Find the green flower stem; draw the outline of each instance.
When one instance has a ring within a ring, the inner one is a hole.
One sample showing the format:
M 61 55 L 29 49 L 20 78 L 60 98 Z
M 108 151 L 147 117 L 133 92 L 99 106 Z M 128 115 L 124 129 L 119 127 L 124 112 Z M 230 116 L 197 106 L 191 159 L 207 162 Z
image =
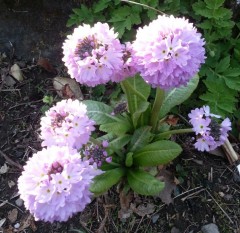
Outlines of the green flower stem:
M 164 98 L 165 91 L 159 88 L 157 88 L 156 93 L 156 94 L 152 110 L 150 124 L 152 127 L 153 131 L 155 131 L 157 127 L 158 123 L 159 114 Z
M 186 129 L 179 129 L 167 131 L 156 135 L 158 137 L 162 137 L 160 138 L 166 137 L 173 134 L 179 134 L 190 133 L 194 132 L 192 128 L 188 128 Z

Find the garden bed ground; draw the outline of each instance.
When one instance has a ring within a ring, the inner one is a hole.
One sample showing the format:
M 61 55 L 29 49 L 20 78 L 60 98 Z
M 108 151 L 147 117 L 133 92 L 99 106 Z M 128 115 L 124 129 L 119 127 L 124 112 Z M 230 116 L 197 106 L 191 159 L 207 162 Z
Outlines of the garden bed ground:
M 48 31 L 48 45 L 41 48 L 37 47 L 36 40 L 45 36 L 43 32 L 33 32 L 33 42 L 23 48 L 20 42 L 21 38 L 17 38 L 19 27 L 17 23 L 16 30 L 11 36 L 5 30 L 4 40 L 1 46 L 1 52 L 5 52 L 6 57 L 1 53 L 0 62 L 0 72 L 1 76 L 0 85 L 0 174 L 0 232 L 8 233 L 15 232 L 60 233 L 75 232 L 138 233 L 195 233 L 200 232 L 202 226 L 213 222 L 219 227 L 219 231 L 223 233 L 240 233 L 240 179 L 234 166 L 230 165 L 225 157 L 196 152 L 185 140 L 177 138 L 185 150 L 167 169 L 175 178 L 174 190 L 172 193 L 173 203 L 168 205 L 163 203 L 159 197 L 146 197 L 134 195 L 130 196 L 126 199 L 121 198 L 122 202 L 120 207 L 118 190 L 113 189 L 106 194 L 95 199 L 83 212 L 76 215 L 65 223 L 46 223 L 34 220 L 24 206 L 19 197 L 17 187 L 17 180 L 21 173 L 21 168 L 32 154 L 41 149 L 39 137 L 39 122 L 44 105 L 42 98 L 46 95 L 56 96 L 52 83 L 53 78 L 57 75 L 66 75 L 66 71 L 61 63 L 61 41 L 64 37 L 60 38 L 55 32 Z M 50 58 L 50 62 L 55 65 L 56 72 L 49 72 L 36 66 L 36 60 L 32 61 L 33 56 L 37 59 L 40 50 L 45 57 Z M 9 76 L 10 67 L 15 63 L 19 65 L 22 70 L 24 77 L 23 81 L 18 82 Z M 4 4 L 5 9 L 18 9 L 0 0 L 0 4 Z M 6 21 L 1 14 L 1 25 L 6 26 Z M 66 21 L 67 13 L 62 19 L 62 28 Z M 17 10 L 25 11 L 24 5 L 13 5 L 22 8 Z M 49 29 L 55 24 L 49 19 Z M 53 44 L 57 47 L 53 50 L 49 50 Z M 14 26 L 10 22 L 13 18 L 9 18 L 8 25 Z M 36 53 L 32 50 L 35 44 Z M 9 84 L 10 79 L 15 82 Z M 70 11 L 72 5 L 67 7 Z M 128 214 L 128 218 L 122 219 Z M 19 18 L 16 22 L 20 23 Z

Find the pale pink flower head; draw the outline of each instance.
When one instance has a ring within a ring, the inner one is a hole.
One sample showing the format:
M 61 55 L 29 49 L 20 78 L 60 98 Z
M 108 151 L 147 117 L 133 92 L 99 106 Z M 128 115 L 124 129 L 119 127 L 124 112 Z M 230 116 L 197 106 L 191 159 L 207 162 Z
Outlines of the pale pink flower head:
M 67 147 L 61 147 L 53 146 L 38 152 L 32 156 L 24 167 L 24 170 L 18 180 L 18 187 L 20 196 L 23 201 L 26 208 L 34 216 L 35 220 L 40 220 L 52 222 L 55 221 L 66 221 L 74 214 L 83 210 L 91 201 L 92 194 L 89 189 L 94 177 L 102 173 L 102 171 L 97 168 L 95 164 L 91 165 L 90 166 L 89 161 L 82 161 L 79 153 L 74 149 Z
M 41 131 L 40 138 L 43 139 L 42 146 L 50 146 L 54 145 L 63 146 L 69 146 L 76 149 L 81 149 L 82 145 L 87 143 L 89 141 L 91 133 L 94 129 L 94 121 L 90 120 L 87 115 L 87 109 L 85 105 L 77 100 L 67 99 L 69 100 L 63 100 L 59 102 L 54 106 L 47 111 L 45 116 L 41 118 Z
M 199 71 L 200 65 L 204 62 L 205 58 L 204 40 L 201 38 L 201 34 L 197 32 L 196 28 L 184 18 L 176 18 L 173 16 L 159 16 L 157 20 L 152 21 L 149 25 L 139 29 L 137 32 L 136 39 L 133 43 L 133 50 L 134 48 L 137 63 L 137 67 L 142 77 L 150 84 L 154 87 L 159 87 L 163 89 L 169 89 L 183 85 L 186 85 L 191 78 Z
M 71 77 L 76 79 L 79 83 L 84 84 L 88 86 L 95 86 L 99 84 L 104 84 L 111 80 L 111 78 L 114 74 L 122 69 L 123 63 L 122 56 L 123 58 L 122 46 L 113 30 L 109 28 L 108 24 L 103 24 L 99 22 L 92 27 L 89 25 L 83 24 L 83 26 L 80 26 L 74 30 L 73 34 L 68 36 L 63 45 L 63 60 L 66 66 Z

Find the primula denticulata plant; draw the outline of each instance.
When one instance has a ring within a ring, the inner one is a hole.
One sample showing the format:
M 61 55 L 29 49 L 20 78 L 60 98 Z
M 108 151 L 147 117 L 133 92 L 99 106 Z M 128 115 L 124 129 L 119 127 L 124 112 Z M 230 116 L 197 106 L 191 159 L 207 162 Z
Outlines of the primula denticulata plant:
M 127 190 L 131 190 L 142 195 L 159 195 L 165 184 L 148 172 L 147 168 L 169 163 L 181 153 L 182 149 L 180 145 L 170 140 L 172 134 L 191 133 L 195 134 L 193 141 L 195 148 L 201 151 L 210 151 L 221 145 L 227 140 L 228 132 L 231 128 L 231 123 L 229 119 L 221 120 L 220 116 L 212 114 L 208 106 L 192 110 L 189 116 L 192 127 L 188 129 L 172 129 L 164 127 L 164 121 L 172 108 L 186 100 L 196 88 L 198 83 L 198 72 L 205 59 L 204 40 L 193 25 L 183 18 L 176 18 L 172 16 L 160 16 L 147 26 L 138 29 L 135 41 L 122 44 L 117 37 L 117 33 L 106 24 L 97 23 L 92 27 L 88 25 L 79 26 L 65 41 L 63 45 L 63 60 L 71 77 L 75 79 L 80 83 L 92 87 L 109 82 L 115 82 L 120 83 L 127 101 L 113 107 L 100 102 L 89 100 L 81 102 L 77 100 L 63 100 L 51 108 L 41 120 L 41 135 L 43 150 L 33 155 L 27 163 L 21 176 L 18 181 L 19 192 L 27 208 L 34 216 L 36 220 L 52 221 L 65 221 L 75 213 L 81 211 L 90 203 L 93 196 L 104 193 L 116 184 Z M 149 99 L 151 88 L 156 90 L 155 100 L 151 103 Z M 99 137 L 93 138 L 92 133 L 97 127 Z

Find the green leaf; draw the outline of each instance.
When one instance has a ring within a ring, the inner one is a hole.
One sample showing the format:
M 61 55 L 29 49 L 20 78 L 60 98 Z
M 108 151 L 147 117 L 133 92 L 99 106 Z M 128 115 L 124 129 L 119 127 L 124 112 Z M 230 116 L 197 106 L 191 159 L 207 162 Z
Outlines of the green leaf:
M 125 170 L 122 168 L 114 168 L 116 169 L 109 170 L 100 175 L 96 176 L 94 179 L 94 181 L 90 188 L 90 191 L 95 194 L 98 195 L 99 195 L 105 192 L 114 185 L 118 183 L 123 176 L 125 175 Z
M 125 118 L 122 118 L 125 120 L 122 120 L 115 122 L 108 123 L 100 125 L 100 130 L 107 133 L 112 133 L 118 136 L 126 133 L 127 132 L 131 131 L 132 127 L 132 126 L 129 121 Z
M 127 173 L 127 178 L 129 186 L 133 189 L 132 190 L 139 194 L 144 195 L 156 195 L 160 193 L 163 189 L 164 187 L 164 183 L 158 180 L 154 177 L 149 174 L 149 173 L 139 170 L 131 170 L 129 169 Z
M 231 16 L 231 11 L 229 9 L 223 8 L 219 8 L 213 11 L 213 16 L 216 20 L 220 20 L 219 19 L 227 17 L 228 18 L 230 14 Z
M 128 152 L 126 156 L 126 158 L 125 163 L 126 167 L 131 167 L 133 163 L 133 156 L 132 158 L 133 153 L 132 152 Z
M 217 73 L 221 73 L 225 71 L 229 68 L 230 64 L 230 56 L 226 56 L 226 57 L 219 61 L 221 62 L 217 63 L 217 65 L 215 69 L 215 70 Z
M 109 144 L 108 148 L 115 150 L 113 151 L 121 149 L 126 145 L 127 145 L 129 141 L 130 141 L 132 136 L 130 135 L 129 135 L 125 134 L 127 135 L 122 135 L 118 137 L 110 142 L 109 143 Z
M 231 89 L 238 91 L 240 91 L 240 76 L 234 76 L 236 77 L 230 76 L 223 76 L 223 80 L 224 79 L 227 86 Z
M 208 91 L 204 94 L 200 96 L 200 100 L 201 99 L 207 102 L 205 103 L 210 106 L 211 110 L 214 114 L 218 114 L 224 117 L 227 113 L 233 113 L 233 112 L 236 108 L 235 104 L 237 103 L 236 96 L 237 92 L 231 89 L 227 86 L 223 78 L 218 78 L 214 75 L 211 76 L 208 76 L 208 77 L 204 82 L 208 89 Z
M 87 105 L 87 115 L 88 115 L 90 119 L 94 120 L 98 125 L 103 124 L 111 123 L 116 122 L 121 122 L 122 116 L 120 119 L 120 116 L 118 117 L 111 115 L 112 111 L 113 113 L 113 108 L 101 102 L 89 100 L 86 100 L 82 102 Z
M 188 99 L 193 92 L 196 88 L 198 84 L 199 80 L 199 78 L 197 74 L 195 77 L 191 79 L 187 85 L 179 88 L 175 88 L 172 90 L 168 92 L 166 92 L 165 97 L 163 101 L 161 109 L 159 114 L 160 118 L 163 118 L 168 113 L 169 113 L 172 108 L 182 103 L 187 99 Z
M 173 160 L 175 158 L 181 153 L 182 149 L 177 143 L 171 141 L 165 140 L 161 140 L 163 141 L 157 141 L 148 145 L 136 152 L 134 152 L 133 157 L 134 164 L 140 166 L 156 166 L 162 164 L 166 164 Z
M 196 15 L 200 15 L 205 17 L 208 18 L 213 18 L 212 11 L 211 9 L 207 8 L 206 9 L 206 4 L 204 2 L 200 1 L 197 2 L 192 5 L 192 7 Z
M 136 151 L 140 149 L 146 145 L 150 142 L 153 136 L 154 135 L 150 132 L 152 127 L 150 126 L 146 126 L 136 129 L 131 139 L 129 147 L 129 151 L 133 151 L 132 152 Z
M 211 9 L 217 9 L 221 7 L 224 3 L 225 0 L 204 0 L 207 5 L 208 8 Z
M 134 113 L 132 117 L 133 124 L 135 128 L 137 127 L 138 123 L 138 121 L 141 116 L 148 108 L 150 104 L 150 103 L 146 101 L 144 101 L 140 102 L 140 103 L 137 110 Z
M 102 1 L 98 1 L 94 6 L 94 13 L 97 13 L 104 10 L 105 9 L 109 7 L 111 0 L 100 0 Z
M 137 76 L 123 80 L 121 83 L 122 88 L 127 97 L 128 107 L 131 114 L 132 115 L 139 110 L 141 105 L 142 105 L 142 102 L 146 102 L 150 94 L 151 87 L 138 75 Z

